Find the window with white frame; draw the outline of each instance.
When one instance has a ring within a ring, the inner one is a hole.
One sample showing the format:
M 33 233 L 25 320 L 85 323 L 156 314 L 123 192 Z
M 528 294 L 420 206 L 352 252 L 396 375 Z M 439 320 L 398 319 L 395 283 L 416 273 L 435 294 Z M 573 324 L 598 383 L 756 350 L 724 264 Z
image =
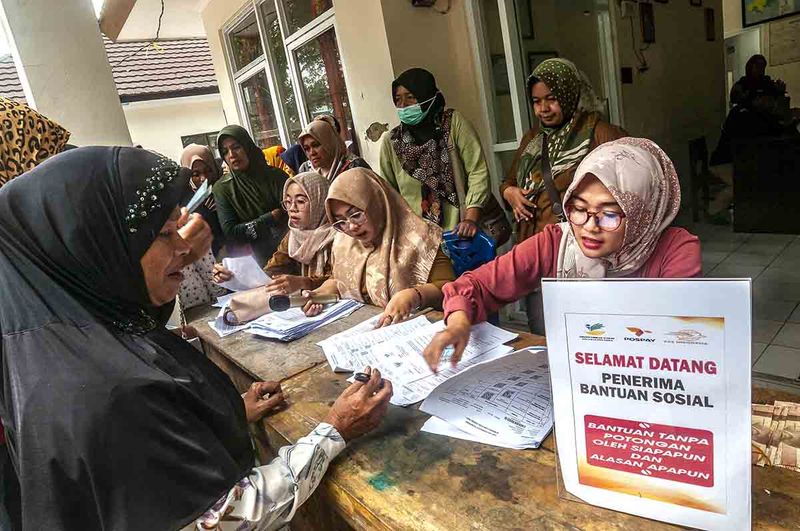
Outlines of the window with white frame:
M 258 145 L 264 148 L 279 144 L 286 146 L 294 144 L 303 126 L 318 115 L 330 114 L 336 117 L 342 127 L 342 137 L 355 143 L 356 139 L 334 26 L 334 10 L 332 0 L 254 0 L 225 28 L 227 60 L 235 85 L 239 113 Z

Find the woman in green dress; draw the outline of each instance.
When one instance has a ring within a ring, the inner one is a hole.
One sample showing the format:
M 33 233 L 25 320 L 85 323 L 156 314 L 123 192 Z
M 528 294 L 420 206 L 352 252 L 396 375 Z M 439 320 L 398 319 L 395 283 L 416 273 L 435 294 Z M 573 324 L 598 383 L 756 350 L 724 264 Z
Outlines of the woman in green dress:
M 287 218 L 281 206 L 284 184 L 288 178 L 287 174 L 279 169 L 268 165 L 263 154 L 245 129 L 236 125 L 228 125 L 220 131 L 217 141 L 219 151 L 230 171 L 214 185 L 213 191 L 219 219 L 229 247 L 233 244 L 233 254 L 244 254 L 242 248 L 249 248 L 260 265 L 264 266 L 274 253 L 287 230 Z

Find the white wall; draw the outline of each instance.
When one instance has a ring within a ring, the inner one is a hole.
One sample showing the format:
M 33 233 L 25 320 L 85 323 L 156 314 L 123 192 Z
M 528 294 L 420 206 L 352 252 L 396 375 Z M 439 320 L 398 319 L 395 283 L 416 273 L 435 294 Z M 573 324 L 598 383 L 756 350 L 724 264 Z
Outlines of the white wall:
M 165 0 L 161 29 L 159 38 L 176 38 L 205 37 L 205 31 L 199 11 L 200 0 Z M 161 9 L 161 0 L 137 0 L 118 37 L 119 41 L 153 39 L 157 29 L 159 16 Z
M 123 107 L 133 143 L 140 144 L 145 148 L 154 150 L 179 162 L 182 149 L 181 136 L 219 131 L 226 124 L 219 95 L 210 95 L 141 102 L 126 103 Z
M 4 24 L 28 104 L 72 132 L 70 142 L 79 145 L 130 145 L 130 139 L 91 0 L 0 0 L 0 23 Z
M 625 120 L 624 126 L 631 135 L 650 138 L 657 143 L 670 155 L 684 183 L 688 177 L 688 140 L 705 135 L 710 150 L 715 147 L 725 116 L 725 82 L 721 0 L 704 0 L 703 7 L 690 6 L 688 1 L 673 1 L 666 4 L 654 3 L 656 42 L 643 52 L 650 68 L 644 73 L 637 72 L 638 62 L 634 54 L 629 19 L 621 19 L 617 3 L 610 3 L 618 34 L 619 63 L 621 67 L 632 67 L 634 71 L 633 84 L 622 84 L 622 103 Z M 715 9 L 716 41 L 706 41 L 704 9 L 709 7 Z M 634 20 L 635 46 L 639 46 L 640 33 L 637 16 Z

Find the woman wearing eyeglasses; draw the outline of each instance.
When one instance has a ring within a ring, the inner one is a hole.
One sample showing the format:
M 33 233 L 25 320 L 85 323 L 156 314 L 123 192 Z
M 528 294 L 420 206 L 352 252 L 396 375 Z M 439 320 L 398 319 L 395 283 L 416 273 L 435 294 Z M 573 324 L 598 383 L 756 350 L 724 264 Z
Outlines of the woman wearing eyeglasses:
M 311 290 L 320 286 L 331 275 L 331 247 L 335 233 L 326 217 L 325 204 L 329 184 L 326 178 L 316 172 L 304 172 L 285 182 L 282 203 L 283 208 L 288 214 L 290 229 L 263 270 L 274 280 L 266 289 L 272 294 L 290 294 L 302 290 Z M 213 280 L 218 283 L 228 281 L 233 277 L 233 273 L 217 263 L 214 267 Z
M 599 146 L 586 157 L 577 168 L 576 177 L 564 195 L 568 222 L 548 225 L 540 232 L 514 247 L 510 252 L 446 285 L 443 289 L 446 329 L 435 336 L 423 354 L 433 370 L 437 369 L 443 350 L 451 344 L 454 349 L 452 363 L 458 363 L 468 341 L 471 324 L 483 321 L 503 305 L 523 297 L 538 287 L 542 277 L 573 278 L 631 277 L 636 278 L 688 278 L 701 274 L 701 254 L 699 239 L 684 229 L 669 226 L 678 212 L 680 204 L 680 189 L 677 175 L 670 159 L 656 144 L 646 139 L 623 138 Z
M 451 262 L 440 249 L 442 230 L 439 226 L 416 215 L 398 192 L 372 171 L 362 168 L 356 168 L 342 172 L 331 185 L 325 205 L 327 216 L 337 233 L 333 242 L 333 266 L 332 277 L 315 290 L 315 294 L 336 294 L 341 297 L 357 300 L 385 308 L 377 326 L 383 326 L 405 320 L 418 309 L 426 307 L 441 308 L 442 286 L 455 278 Z M 308 304 L 304 309 L 307 315 L 317 315 L 323 307 L 316 304 Z

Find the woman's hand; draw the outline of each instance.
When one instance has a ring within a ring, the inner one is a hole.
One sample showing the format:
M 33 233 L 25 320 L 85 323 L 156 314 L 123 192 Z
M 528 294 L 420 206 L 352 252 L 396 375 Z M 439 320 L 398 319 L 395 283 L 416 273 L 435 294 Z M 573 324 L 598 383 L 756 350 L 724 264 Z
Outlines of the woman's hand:
M 301 276 L 289 275 L 277 275 L 272 277 L 272 282 L 266 286 L 267 292 L 271 295 L 288 295 L 303 290 L 309 290 L 312 286 L 312 282 L 310 278 Z
M 314 295 L 340 295 L 338 289 L 338 285 L 335 279 L 328 279 L 319 287 L 315 290 L 311 291 L 305 290 L 300 292 L 303 297 L 310 297 Z M 315 316 L 322 312 L 323 306 L 322 304 L 313 303 L 309 300 L 302 309 L 306 316 L 311 317 Z
M 377 322 L 376 328 L 392 325 L 407 320 L 414 311 L 421 307 L 423 302 L 419 291 L 411 288 L 396 293 L 390 300 Z
M 355 382 L 346 389 L 335 402 L 327 415 L 326 422 L 334 426 L 341 436 L 348 442 L 369 432 L 377 427 L 385 415 L 393 392 L 391 382 L 382 379 L 379 370 L 367 368 L 363 371 L 371 376 L 367 383 Z
M 184 258 L 183 266 L 191 264 L 206 255 L 211 248 L 213 237 L 210 227 L 200 214 L 195 213 L 190 215 L 185 207 L 181 209 L 181 215 L 178 221 L 178 232 L 182 239 L 186 241 L 190 247 L 190 251 Z
M 270 382 L 254 382 L 248 390 L 242 396 L 246 412 L 247 420 L 250 423 L 258 421 L 276 408 L 283 406 L 286 402 L 280 384 L 271 380 Z
M 503 197 L 512 207 L 516 222 L 533 220 L 536 208 L 535 204 L 526 197 L 530 191 L 514 186 L 508 186 L 503 193 Z
M 234 273 L 226 268 L 220 263 L 218 263 L 213 265 L 212 281 L 218 284 L 226 282 L 234 278 Z
M 465 312 L 461 311 L 456 311 L 449 316 L 447 320 L 447 325 L 445 329 L 435 335 L 423 352 L 425 358 L 433 372 L 438 372 L 438 367 L 443 353 L 447 347 L 452 347 L 453 351 L 450 360 L 454 368 L 460 360 L 469 340 L 471 323 Z
M 473 238 L 476 234 L 478 230 L 478 226 L 476 222 L 470 219 L 466 219 L 462 221 L 455 227 L 455 231 L 458 236 L 462 238 Z

